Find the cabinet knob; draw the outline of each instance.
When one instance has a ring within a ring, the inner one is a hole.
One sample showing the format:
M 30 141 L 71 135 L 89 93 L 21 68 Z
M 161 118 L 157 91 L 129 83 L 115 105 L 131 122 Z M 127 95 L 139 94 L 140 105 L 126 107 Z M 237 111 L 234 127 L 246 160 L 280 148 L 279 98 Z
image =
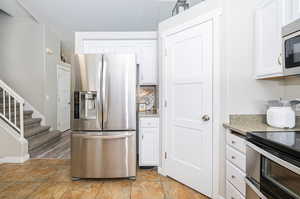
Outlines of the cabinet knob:
M 233 179 L 236 177 L 233 175 L 230 177 Z
M 235 156 L 230 157 L 233 159 L 235 159 Z
M 234 144 L 237 142 L 233 141 L 230 143 Z

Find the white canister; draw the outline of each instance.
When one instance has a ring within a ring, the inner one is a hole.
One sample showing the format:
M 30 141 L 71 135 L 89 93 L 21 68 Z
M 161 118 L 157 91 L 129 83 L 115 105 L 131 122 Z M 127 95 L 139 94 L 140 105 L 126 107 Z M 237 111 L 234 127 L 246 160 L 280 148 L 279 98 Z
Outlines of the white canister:
M 280 128 L 294 128 L 295 126 L 296 115 L 295 112 L 291 106 L 284 106 L 280 107 L 269 107 L 269 109 L 267 111 L 267 124 L 273 127 Z

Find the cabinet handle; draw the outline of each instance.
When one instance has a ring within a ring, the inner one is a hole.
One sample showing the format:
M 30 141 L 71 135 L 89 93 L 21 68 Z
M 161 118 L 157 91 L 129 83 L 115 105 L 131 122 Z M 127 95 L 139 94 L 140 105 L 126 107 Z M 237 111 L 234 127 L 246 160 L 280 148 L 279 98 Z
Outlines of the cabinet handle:
M 281 52 L 277 59 L 277 63 L 280 65 L 282 65 L 282 55 Z

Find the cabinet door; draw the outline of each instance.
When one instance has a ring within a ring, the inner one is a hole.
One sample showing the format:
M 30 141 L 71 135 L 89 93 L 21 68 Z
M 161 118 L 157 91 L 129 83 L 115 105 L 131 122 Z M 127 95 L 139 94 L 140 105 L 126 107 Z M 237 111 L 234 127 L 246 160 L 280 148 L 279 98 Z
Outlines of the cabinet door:
M 158 164 L 158 157 L 159 153 L 158 146 L 158 128 L 141 128 L 140 133 L 140 145 L 139 164 L 141 166 L 157 166 Z
M 291 22 L 300 18 L 300 0 L 290 0 L 286 2 L 288 2 L 292 1 L 291 3 L 292 13 L 291 21 L 289 22 Z
M 149 44 L 145 44 L 141 46 L 140 45 L 138 56 L 139 65 L 140 73 L 140 84 L 157 84 L 157 46 L 156 41 L 151 41 L 153 42 L 149 42 Z
M 282 66 L 282 62 L 281 51 L 282 51 L 281 32 L 282 22 L 284 17 L 283 14 L 283 0 L 263 0 L 256 10 L 255 29 L 255 57 L 256 77 L 259 78 L 277 76 L 281 76 L 283 70 Z

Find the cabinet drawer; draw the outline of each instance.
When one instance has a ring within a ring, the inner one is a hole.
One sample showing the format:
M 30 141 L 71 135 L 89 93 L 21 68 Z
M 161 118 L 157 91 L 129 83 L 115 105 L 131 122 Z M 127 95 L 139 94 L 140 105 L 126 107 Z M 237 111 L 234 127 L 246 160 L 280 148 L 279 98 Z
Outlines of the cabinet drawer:
M 226 184 L 226 198 L 229 199 L 245 199 L 245 198 L 231 183 L 227 181 Z
M 245 154 L 246 152 L 246 143 L 245 139 L 242 138 L 238 136 L 231 133 L 227 133 L 227 144 L 231 146 L 236 149 Z
M 230 161 L 232 163 L 244 172 L 246 171 L 246 156 L 240 152 L 233 148 L 228 145 L 227 146 L 226 152 L 227 160 Z
M 158 128 L 159 126 L 159 118 L 141 118 L 140 121 L 140 126 L 143 128 Z
M 228 161 L 227 160 L 226 169 L 226 177 L 229 182 L 243 195 L 245 195 L 246 186 L 245 181 L 245 173 L 244 173 Z

